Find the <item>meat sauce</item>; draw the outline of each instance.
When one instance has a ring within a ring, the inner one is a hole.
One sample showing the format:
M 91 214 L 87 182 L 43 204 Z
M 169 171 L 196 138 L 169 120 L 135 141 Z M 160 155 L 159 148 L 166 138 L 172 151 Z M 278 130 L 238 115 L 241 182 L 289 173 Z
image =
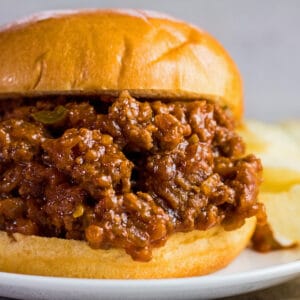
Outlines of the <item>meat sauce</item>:
M 11 101 L 2 101 L 0 128 L 0 229 L 10 233 L 18 232 L 23 234 L 70 239 L 86 240 L 92 248 L 123 248 L 134 260 L 147 261 L 151 259 L 152 249 L 163 245 L 172 233 L 196 230 L 206 230 L 220 224 L 227 230 L 233 230 L 243 225 L 246 218 L 260 214 L 264 210 L 256 200 L 261 180 L 262 167 L 260 160 L 253 155 L 246 155 L 243 141 L 235 132 L 234 122 L 225 108 L 204 100 L 189 102 L 169 102 L 138 100 L 125 91 L 115 98 L 106 96 L 92 97 L 85 96 L 47 97 L 35 99 L 22 99 Z

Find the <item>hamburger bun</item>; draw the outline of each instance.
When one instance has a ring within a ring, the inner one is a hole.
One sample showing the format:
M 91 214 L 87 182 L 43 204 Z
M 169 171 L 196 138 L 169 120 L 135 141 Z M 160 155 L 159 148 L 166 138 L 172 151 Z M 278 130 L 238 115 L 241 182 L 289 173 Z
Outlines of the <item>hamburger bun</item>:
M 243 105 L 242 83 L 239 73 L 234 63 L 221 45 L 207 33 L 184 22 L 168 18 L 163 15 L 139 11 L 107 10 L 96 10 L 53 15 L 46 18 L 36 17 L 4 28 L 0 33 L 0 98 L 14 95 L 30 96 L 56 94 L 118 94 L 120 90 L 128 90 L 133 97 L 162 98 L 211 99 L 229 107 L 237 119 L 241 117 Z
M 206 231 L 193 231 L 186 233 L 177 233 L 171 236 L 165 246 L 153 249 L 153 259 L 148 262 L 142 262 L 134 261 L 124 250 L 116 249 L 103 250 L 99 249 L 91 249 L 86 242 L 33 236 L 27 236 L 17 233 L 11 237 L 0 231 L 0 271 L 28 274 L 67 277 L 90 278 L 120 279 L 165 278 L 185 277 L 208 274 L 227 266 L 247 245 L 255 229 L 256 220 L 254 217 L 247 220 L 245 225 L 235 231 L 225 231 L 219 226 Z
M 95 10 L 93 11 L 79 11 L 37 16 L 22 22 L 7 26 L 0 31 L 0 98 L 27 97 L 46 95 L 96 95 L 101 94 L 118 95 L 121 90 L 128 90 L 131 95 L 138 98 L 171 99 L 186 100 L 205 99 L 214 101 L 229 107 L 236 121 L 241 120 L 243 108 L 242 82 L 238 71 L 233 61 L 219 43 L 207 33 L 191 25 L 159 14 L 142 11 L 110 10 Z M 136 262 L 121 249 L 98 250 L 91 249 L 86 242 L 24 235 L 18 233 L 11 235 L 0 232 L 0 271 L 56 276 L 92 278 L 170 278 L 208 274 L 226 266 L 246 247 L 255 228 L 256 218 L 250 218 L 240 229 L 226 232 L 220 225 L 209 230 L 173 234 L 164 247 L 153 249 L 153 259 L 149 262 Z

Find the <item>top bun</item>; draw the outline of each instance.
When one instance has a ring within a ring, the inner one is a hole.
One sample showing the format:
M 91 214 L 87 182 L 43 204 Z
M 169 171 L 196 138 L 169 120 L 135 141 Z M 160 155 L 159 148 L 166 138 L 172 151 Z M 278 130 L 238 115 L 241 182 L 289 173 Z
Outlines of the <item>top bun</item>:
M 29 96 L 56 94 L 118 94 L 120 90 L 128 90 L 134 97 L 192 99 L 197 98 L 213 100 L 229 107 L 237 120 L 241 118 L 243 105 L 241 79 L 235 64 L 220 44 L 207 33 L 195 27 L 167 16 L 153 12 L 126 10 L 92 10 L 88 11 L 71 11 L 44 14 L 7 26 L 0 31 L 0 98 L 18 95 Z

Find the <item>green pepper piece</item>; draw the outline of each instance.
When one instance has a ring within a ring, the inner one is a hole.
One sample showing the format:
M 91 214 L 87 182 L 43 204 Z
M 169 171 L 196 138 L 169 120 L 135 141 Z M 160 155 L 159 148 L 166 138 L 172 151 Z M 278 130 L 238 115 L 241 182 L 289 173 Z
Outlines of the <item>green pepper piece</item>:
M 53 125 L 64 120 L 67 117 L 68 111 L 64 106 L 60 105 L 59 105 L 52 111 L 45 110 L 37 112 L 32 114 L 32 117 L 37 121 L 43 124 L 48 125 Z

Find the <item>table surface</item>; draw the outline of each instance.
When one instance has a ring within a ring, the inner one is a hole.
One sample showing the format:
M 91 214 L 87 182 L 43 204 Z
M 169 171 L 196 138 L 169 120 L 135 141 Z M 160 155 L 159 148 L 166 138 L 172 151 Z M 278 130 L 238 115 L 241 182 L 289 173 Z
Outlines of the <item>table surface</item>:
M 299 278 L 280 285 L 259 291 L 237 296 L 224 298 L 226 300 L 283 300 L 281 299 L 288 300 L 293 300 L 300 299 L 300 276 Z M 0 300 L 13 300 L 6 298 L 0 297 Z
M 259 291 L 246 294 L 233 297 L 224 298 L 227 300 L 283 300 L 281 299 L 288 300 L 293 300 L 300 299 L 300 276 L 298 279 L 273 287 Z

